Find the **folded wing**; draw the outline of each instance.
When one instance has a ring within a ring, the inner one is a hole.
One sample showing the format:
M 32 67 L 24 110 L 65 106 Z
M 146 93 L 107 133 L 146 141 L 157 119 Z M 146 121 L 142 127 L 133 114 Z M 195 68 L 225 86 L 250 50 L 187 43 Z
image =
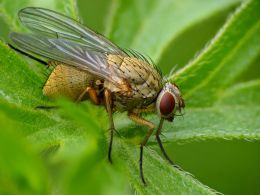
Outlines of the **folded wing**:
M 61 38 L 69 40 L 75 42 L 82 43 L 86 45 L 95 50 L 117 54 L 123 54 L 124 52 L 117 46 L 101 35 L 84 26 L 78 22 L 62 14 L 47 9 L 34 7 L 23 8 L 19 13 L 19 17 L 22 23 L 31 30 L 35 32 L 43 34 L 43 35 L 57 38 Z
M 19 17 L 23 24 L 34 32 L 29 34 L 23 33 L 18 33 L 14 32 L 9 35 L 14 45 L 23 51 L 42 58 L 47 61 L 57 61 L 83 70 L 110 81 L 117 85 L 121 78 L 116 75 L 112 75 L 111 71 L 108 65 L 107 58 L 107 54 L 113 54 L 121 56 L 126 56 L 127 54 L 122 50 L 104 37 L 85 27 L 76 21 L 68 17 L 50 10 L 42 8 L 29 7 L 24 9 L 19 12 Z

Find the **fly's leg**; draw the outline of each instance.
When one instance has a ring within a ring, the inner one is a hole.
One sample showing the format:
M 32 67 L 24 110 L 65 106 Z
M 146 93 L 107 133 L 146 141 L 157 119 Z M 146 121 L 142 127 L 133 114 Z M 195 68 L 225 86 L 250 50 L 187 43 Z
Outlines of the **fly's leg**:
M 87 87 L 80 95 L 76 101 L 77 102 L 79 102 L 83 99 L 84 95 L 88 93 L 90 99 L 94 104 L 98 105 L 100 102 L 97 96 L 96 90 L 92 87 Z
M 83 99 L 84 95 L 88 93 L 89 89 L 89 87 L 87 87 L 80 95 L 77 99 L 76 102 L 79 102 Z
M 150 112 L 154 112 L 155 110 L 154 106 L 150 106 L 152 107 L 143 108 L 133 109 L 132 112 L 137 114 Z
M 112 152 L 112 147 L 114 131 L 115 129 L 113 120 L 112 111 L 112 95 L 110 91 L 106 89 L 105 89 L 104 93 L 105 103 L 106 109 L 108 113 L 110 126 L 110 140 L 108 154 L 108 159 L 111 164 L 112 162 L 111 154 Z
M 36 106 L 35 109 L 49 110 L 60 108 L 57 106 L 50 106 L 42 105 L 38 105 L 40 106 Z
M 167 160 L 172 166 L 173 164 L 175 168 L 176 167 L 175 163 L 170 159 L 165 150 L 162 144 L 160 137 L 161 132 L 163 124 L 164 119 L 161 118 L 160 123 L 155 135 L 156 137 L 156 139 L 162 153 Z
M 146 184 L 144 177 L 143 170 L 143 148 L 146 144 L 148 140 L 152 134 L 154 129 L 155 129 L 155 125 L 151 122 L 139 116 L 138 114 L 131 112 L 132 113 L 128 113 L 129 118 L 135 122 L 141 125 L 148 127 L 149 129 L 145 137 L 141 143 L 140 144 L 140 157 L 139 162 L 140 176 L 143 183 Z

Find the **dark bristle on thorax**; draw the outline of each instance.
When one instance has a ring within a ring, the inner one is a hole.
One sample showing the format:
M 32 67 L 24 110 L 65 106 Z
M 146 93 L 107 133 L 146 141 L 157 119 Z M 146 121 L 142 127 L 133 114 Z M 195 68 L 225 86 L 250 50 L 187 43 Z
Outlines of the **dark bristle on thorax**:
M 45 62 L 45 61 L 38 58 L 34 56 L 19 49 L 15 47 L 9 43 L 8 42 L 8 46 L 12 49 L 28 57 L 37 61 L 42 64 L 47 65 L 48 65 L 48 62 Z
M 123 50 L 126 55 L 130 57 L 134 57 L 142 60 L 153 67 L 162 77 L 162 72 L 161 70 L 150 57 L 142 54 L 132 49 L 125 49 Z

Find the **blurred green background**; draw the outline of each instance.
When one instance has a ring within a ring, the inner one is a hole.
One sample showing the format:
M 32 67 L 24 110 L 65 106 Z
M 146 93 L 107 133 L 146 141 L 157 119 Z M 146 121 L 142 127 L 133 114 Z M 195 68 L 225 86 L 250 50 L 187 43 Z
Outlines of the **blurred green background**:
M 225 194 L 260 194 L 260 142 L 232 141 L 233 140 L 221 141 L 203 141 L 199 143 L 190 143 L 182 145 L 172 144 L 167 144 L 167 149 L 177 164 L 190 173 L 203 183 L 216 190 Z M 222 11 L 200 23 L 197 24 L 181 34 L 177 39 L 173 40 L 161 59 L 159 65 L 164 73 L 168 73 L 175 64 L 179 68 L 185 65 L 216 33 L 219 28 L 223 25 L 229 15 L 235 8 L 235 5 L 234 7 Z M 80 15 L 84 24 L 101 33 L 105 32 L 106 14 L 110 11 L 111 4 L 113 4 L 114 0 L 78 0 L 78 4 Z M 259 69 L 259 57 L 247 72 L 247 77 L 240 78 L 243 80 L 255 78 L 259 78 L 259 71 L 254 71 Z M 1 32 L 1 37 L 6 37 L 9 31 L 8 26 L 0 19 Z M 159 150 L 157 146 L 153 146 L 155 150 Z

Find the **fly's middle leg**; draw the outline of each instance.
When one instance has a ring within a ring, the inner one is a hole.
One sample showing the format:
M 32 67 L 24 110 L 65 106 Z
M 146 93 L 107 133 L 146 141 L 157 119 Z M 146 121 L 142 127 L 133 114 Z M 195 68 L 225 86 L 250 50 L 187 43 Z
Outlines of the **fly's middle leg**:
M 138 114 L 130 112 L 131 113 L 128 113 L 129 118 L 135 122 L 141 125 L 148 127 L 149 129 L 145 137 L 141 143 L 140 144 L 140 157 L 139 162 L 140 176 L 143 183 L 146 184 L 145 177 L 144 179 L 143 166 L 143 149 L 152 134 L 154 129 L 155 129 L 155 125 L 151 122 L 139 116 Z
M 89 99 L 95 104 L 97 105 L 101 103 L 100 102 L 98 98 L 97 93 L 95 89 L 96 88 L 94 88 L 90 86 L 88 86 L 80 95 L 77 99 L 76 102 L 80 102 L 84 97 L 87 93 L 89 95 Z
M 105 106 L 108 113 L 110 126 L 110 140 L 108 154 L 108 159 L 111 164 L 112 162 L 111 154 L 112 152 L 113 137 L 115 129 L 113 119 L 112 107 L 113 105 L 112 99 L 112 95 L 111 91 L 110 91 L 106 89 L 105 90 L 104 92 Z

